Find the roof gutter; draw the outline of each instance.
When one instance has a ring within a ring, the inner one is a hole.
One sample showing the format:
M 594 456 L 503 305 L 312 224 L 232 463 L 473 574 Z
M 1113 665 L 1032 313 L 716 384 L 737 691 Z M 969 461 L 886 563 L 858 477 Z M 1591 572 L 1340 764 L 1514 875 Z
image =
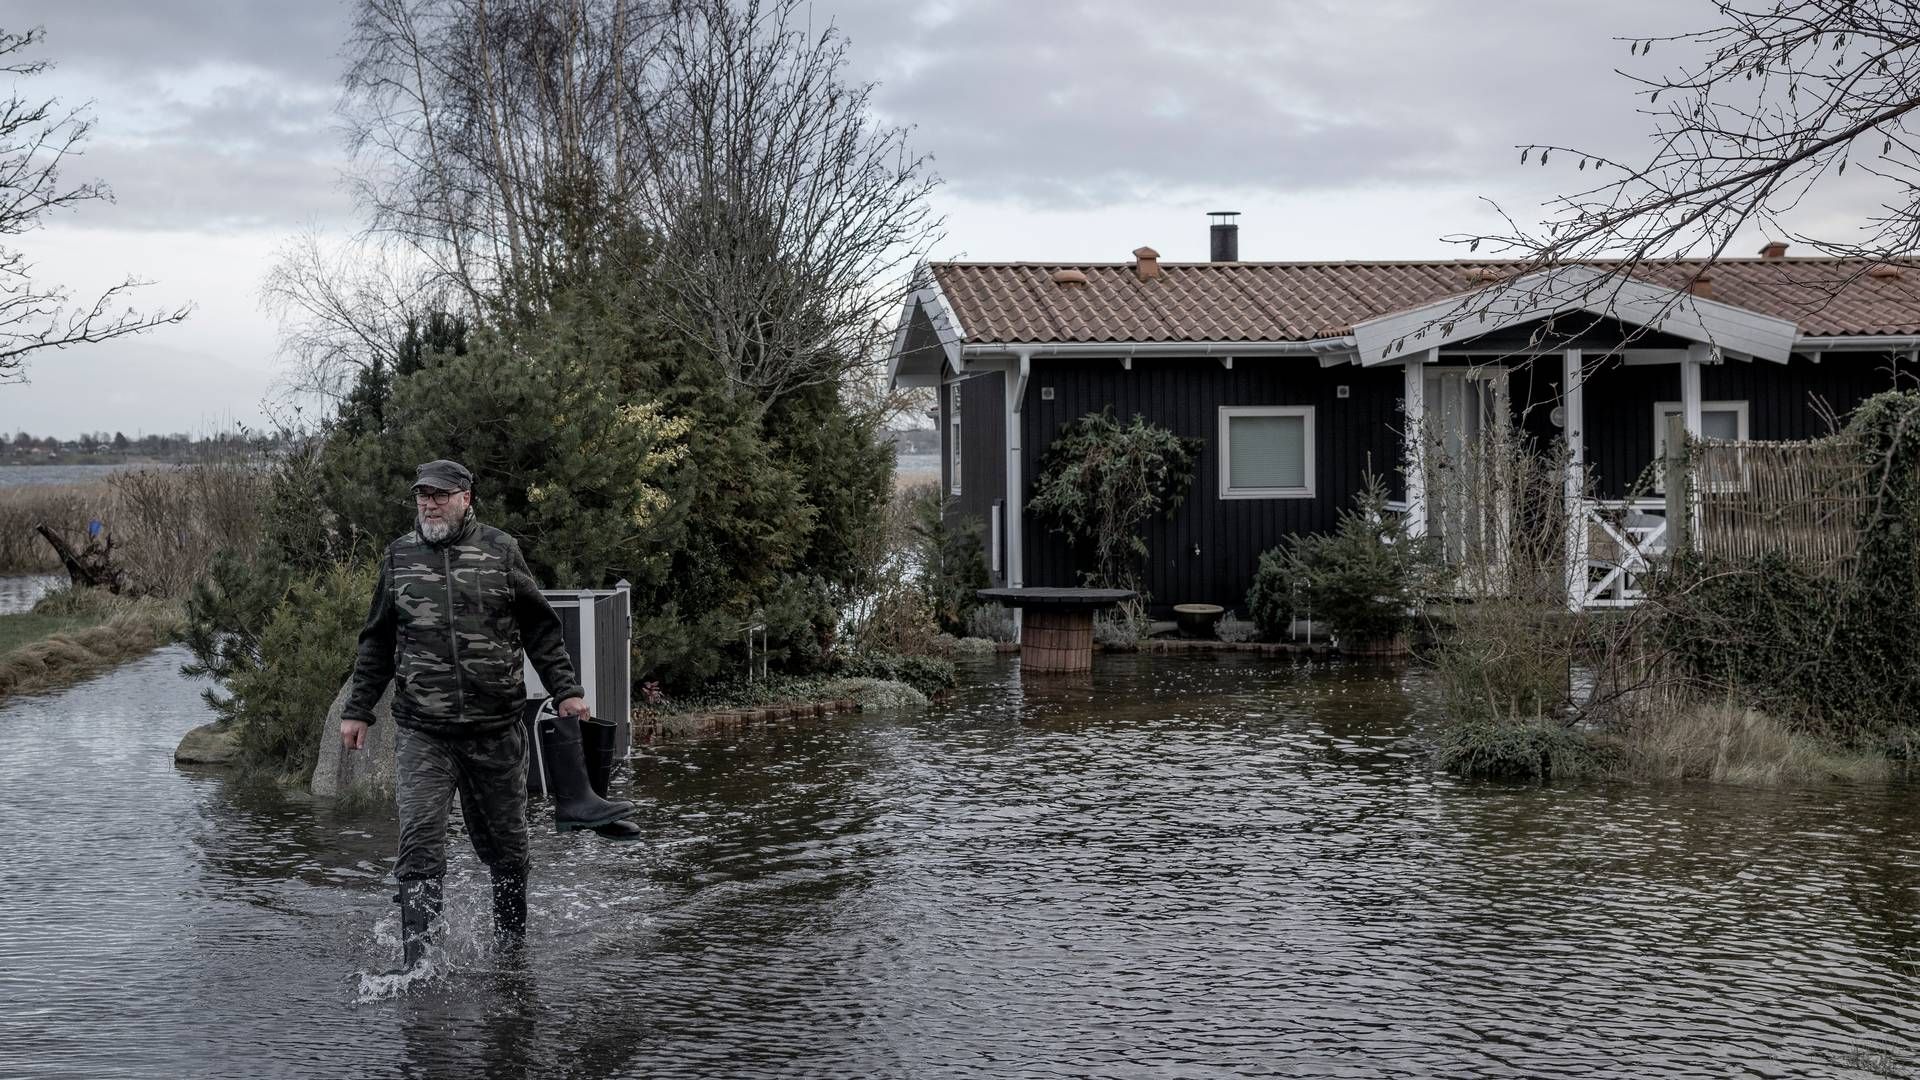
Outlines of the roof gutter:
M 967 359 L 1012 356 L 1028 358 L 1051 357 L 1091 357 L 1106 358 L 1210 356 L 1252 357 L 1257 356 L 1318 356 L 1356 352 L 1357 346 L 1353 335 L 1303 341 L 1134 342 L 974 343 L 961 346 L 961 355 Z
M 1831 336 L 1805 336 L 1797 338 L 1794 344 L 1795 351 L 1908 350 L 1920 348 L 1920 335 L 1835 335 Z

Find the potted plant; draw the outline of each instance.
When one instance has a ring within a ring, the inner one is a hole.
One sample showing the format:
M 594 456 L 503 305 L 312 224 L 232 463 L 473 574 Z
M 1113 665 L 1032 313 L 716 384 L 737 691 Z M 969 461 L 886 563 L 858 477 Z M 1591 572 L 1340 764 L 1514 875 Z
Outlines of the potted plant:
M 1180 636 L 1188 638 L 1210 639 L 1215 636 L 1214 627 L 1224 613 L 1224 609 L 1219 605 L 1199 603 L 1176 604 L 1173 609 Z

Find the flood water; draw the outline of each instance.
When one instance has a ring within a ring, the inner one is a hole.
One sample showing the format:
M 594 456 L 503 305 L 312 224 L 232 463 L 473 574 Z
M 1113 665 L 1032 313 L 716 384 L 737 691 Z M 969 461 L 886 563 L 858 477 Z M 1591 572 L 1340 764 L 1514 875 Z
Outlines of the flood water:
M 0 575 L 0 614 L 14 614 L 31 611 L 36 602 L 50 590 L 67 579 L 62 574 L 35 574 L 31 575 Z
M 665 747 L 637 759 L 631 784 L 648 840 L 628 847 L 536 829 L 531 939 L 522 959 L 497 959 L 483 943 L 485 873 L 460 841 L 449 878 L 451 973 L 392 997 L 367 993 L 360 976 L 394 963 L 390 814 L 364 820 L 170 763 L 172 745 L 206 710 L 171 649 L 64 693 L 0 705 L 0 1076 L 1145 1077 L 1149 1076 L 1540 1077 L 1908 1076 L 1919 1064 L 1917 812 L 1911 789 L 1531 788 L 1457 782 L 1431 773 L 1416 739 L 1433 706 L 1420 674 L 1227 658 L 1102 656 L 1091 683 L 1024 684 L 1008 659 L 972 668 L 960 693 L 926 713 L 841 718 Z

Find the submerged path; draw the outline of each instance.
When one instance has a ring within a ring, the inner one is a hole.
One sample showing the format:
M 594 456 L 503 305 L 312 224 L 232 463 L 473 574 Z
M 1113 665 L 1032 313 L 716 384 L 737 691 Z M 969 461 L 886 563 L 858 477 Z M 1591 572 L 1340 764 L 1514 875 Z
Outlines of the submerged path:
M 391 829 L 171 764 L 171 748 L 206 712 L 171 648 L 59 694 L 0 705 L 0 1074 L 31 1076 L 509 1075 L 967 1077 L 1129 1075 L 1804 1077 L 1903 1075 L 1920 1065 L 1914 960 L 1920 957 L 1920 816 L 1909 788 L 1774 793 L 1725 788 L 1505 788 L 1433 776 L 1415 738 L 1432 705 L 1418 675 L 1197 656 L 1104 656 L 1090 682 L 1023 686 L 1009 661 L 976 667 L 955 699 L 923 715 L 845 717 L 665 748 L 634 763 L 649 843 L 626 847 L 536 830 L 532 941 L 522 962 L 501 964 L 478 943 L 484 872 L 460 849 L 449 882 L 455 973 L 398 998 L 363 998 L 356 975 L 392 962 Z

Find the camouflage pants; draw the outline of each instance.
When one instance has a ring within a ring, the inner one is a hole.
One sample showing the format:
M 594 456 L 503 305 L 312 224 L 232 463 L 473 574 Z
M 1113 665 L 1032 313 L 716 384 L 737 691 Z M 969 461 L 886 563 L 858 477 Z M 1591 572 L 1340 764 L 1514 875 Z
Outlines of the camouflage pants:
M 528 863 L 527 784 L 527 739 L 524 728 L 518 724 L 495 736 L 443 738 L 404 727 L 398 729 L 396 783 L 400 825 L 400 853 L 394 876 L 401 882 L 439 878 L 445 871 L 447 822 L 453 795 L 458 792 L 465 824 L 477 855 L 490 868 L 524 868 Z

